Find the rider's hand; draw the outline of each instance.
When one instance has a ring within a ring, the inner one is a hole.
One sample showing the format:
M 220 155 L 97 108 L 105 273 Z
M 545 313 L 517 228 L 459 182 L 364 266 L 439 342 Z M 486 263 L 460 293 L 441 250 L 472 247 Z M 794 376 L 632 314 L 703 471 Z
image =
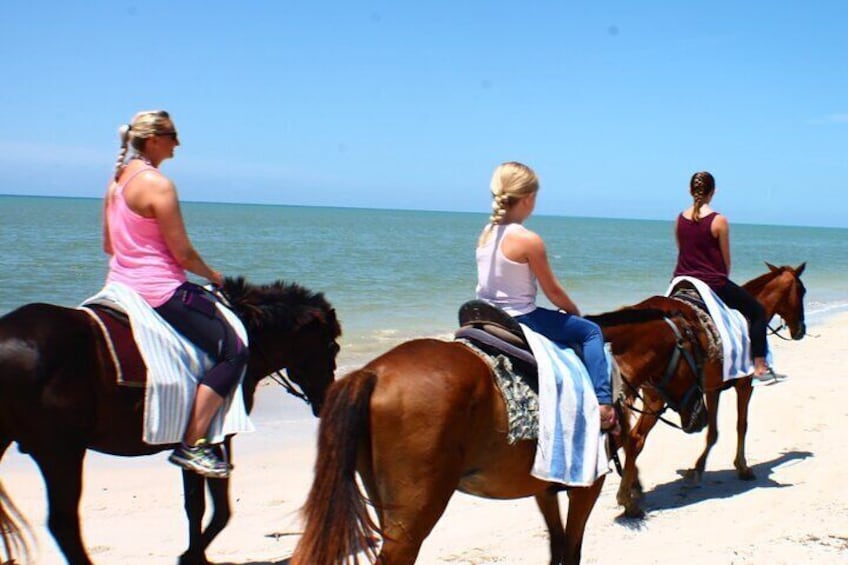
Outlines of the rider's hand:
M 603 404 L 599 406 L 600 416 L 601 430 L 610 432 L 616 435 L 619 433 L 620 429 L 618 425 L 615 408 L 611 405 L 607 404 Z

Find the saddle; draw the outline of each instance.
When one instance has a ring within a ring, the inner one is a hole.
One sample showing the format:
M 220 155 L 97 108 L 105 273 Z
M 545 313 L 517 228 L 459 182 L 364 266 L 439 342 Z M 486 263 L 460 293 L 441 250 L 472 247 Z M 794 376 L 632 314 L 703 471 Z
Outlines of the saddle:
M 670 298 L 680 301 L 689 305 L 695 313 L 708 338 L 707 356 L 712 359 L 720 359 L 722 354 L 721 351 L 721 338 L 718 330 L 705 302 L 697 288 L 687 281 L 681 281 L 674 289 L 670 296 Z
M 91 317 L 94 323 L 100 331 L 114 370 L 116 383 L 121 386 L 144 388 L 146 384 L 147 369 L 137 345 L 127 316 L 124 312 L 99 304 L 90 304 L 83 308 Z
M 516 371 L 523 375 L 529 386 L 538 394 L 538 373 L 537 364 L 519 323 L 499 308 L 480 300 L 472 300 L 462 305 L 459 310 L 459 328 L 455 333 L 455 338 L 469 341 L 486 354 L 494 356 L 503 355 L 509 358 Z

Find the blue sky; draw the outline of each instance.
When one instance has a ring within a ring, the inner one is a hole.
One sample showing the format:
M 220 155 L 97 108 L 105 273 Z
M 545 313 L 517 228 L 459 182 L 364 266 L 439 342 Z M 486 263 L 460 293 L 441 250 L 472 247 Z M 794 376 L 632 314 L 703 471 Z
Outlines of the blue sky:
M 172 113 L 182 139 L 175 159 L 162 165 L 186 200 L 489 212 L 488 182 L 493 168 L 503 160 L 522 160 L 536 169 L 543 181 L 537 213 L 570 216 L 669 219 L 689 203 L 688 179 L 697 169 L 713 171 L 719 188 L 714 205 L 733 222 L 848 227 L 845 192 L 848 167 L 848 1 L 585 2 L 216 2 L 51 2 L 7 0 L 0 11 L 0 108 L 0 193 L 100 197 L 118 149 L 117 128 L 138 110 L 164 108 Z

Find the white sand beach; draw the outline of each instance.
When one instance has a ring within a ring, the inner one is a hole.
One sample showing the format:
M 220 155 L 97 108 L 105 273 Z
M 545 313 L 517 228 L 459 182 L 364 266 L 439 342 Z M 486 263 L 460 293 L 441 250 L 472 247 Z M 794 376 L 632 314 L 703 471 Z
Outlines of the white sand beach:
M 746 453 L 758 479 L 744 483 L 736 478 L 732 463 L 735 451 L 735 393 L 722 394 L 720 414 L 720 438 L 710 457 L 702 486 L 688 489 L 679 473 L 693 464 L 704 444 L 704 432 L 690 436 L 662 424 L 653 430 L 640 462 L 647 514 L 643 521 L 624 520 L 614 498 L 620 479 L 611 473 L 587 526 L 583 550 L 583 563 L 675 564 L 747 564 L 848 563 L 848 497 L 844 490 L 848 458 L 848 368 L 848 314 L 839 314 L 809 329 L 809 336 L 797 343 L 770 338 L 778 370 L 790 376 L 787 382 L 754 391 Z M 88 454 L 81 513 L 85 543 L 97 563 L 145 564 L 174 563 L 187 544 L 179 471 L 165 461 L 165 454 L 137 459 L 109 457 Z M 310 485 L 314 455 L 314 427 L 300 428 L 296 438 L 286 437 L 276 428 L 236 437 L 232 496 L 234 511 L 232 521 L 211 547 L 207 555 L 215 563 L 266 565 L 287 563 L 300 531 L 298 512 Z M 546 530 L 533 500 L 493 501 L 457 494 L 421 550 L 419 564 L 547 564 L 548 556 Z M 46 507 L 40 476 L 33 464 L 11 446 L 0 465 L 0 478 L 15 502 L 28 518 L 38 543 L 36 562 L 56 565 L 64 562 L 45 526 Z M 259 395 L 264 403 L 283 392 L 266 387 Z M 565 512 L 567 496 L 559 495 Z

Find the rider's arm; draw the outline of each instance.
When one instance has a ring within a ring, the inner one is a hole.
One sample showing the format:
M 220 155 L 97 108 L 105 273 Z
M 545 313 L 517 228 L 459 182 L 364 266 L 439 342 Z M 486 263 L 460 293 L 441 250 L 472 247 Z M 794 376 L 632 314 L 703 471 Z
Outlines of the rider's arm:
M 557 307 L 569 313 L 580 316 L 580 312 L 552 271 L 548 260 L 544 243 L 540 236 L 533 232 L 526 230 L 519 233 L 509 234 L 504 240 L 502 249 L 505 255 L 512 260 L 528 263 L 531 270 L 536 277 L 546 297 Z
M 720 250 L 726 266 L 728 274 L 729 275 L 731 268 L 731 262 L 729 238 L 729 224 L 725 216 L 719 214 L 715 217 L 711 226 L 711 232 L 714 237 L 718 238 Z
M 203 277 L 216 284 L 221 285 L 223 281 L 221 273 L 210 268 L 202 259 L 189 240 L 181 213 L 176 191 L 172 182 L 161 174 L 147 179 L 151 186 L 150 194 L 149 207 L 159 226 L 164 239 L 169 249 L 181 267 L 193 273 Z

